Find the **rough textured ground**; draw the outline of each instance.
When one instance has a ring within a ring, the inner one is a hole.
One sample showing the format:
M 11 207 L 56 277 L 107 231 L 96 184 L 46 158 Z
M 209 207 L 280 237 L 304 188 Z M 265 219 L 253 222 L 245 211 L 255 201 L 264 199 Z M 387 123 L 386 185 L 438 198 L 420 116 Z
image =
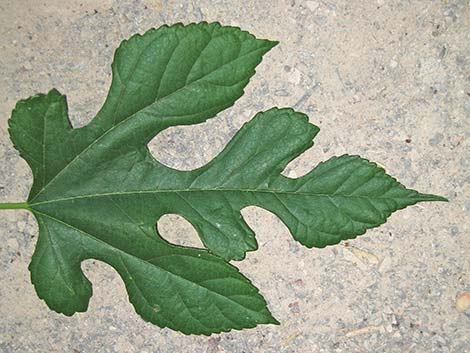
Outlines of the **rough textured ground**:
M 27 268 L 38 234 L 34 218 L 25 211 L 4 211 L 0 213 L 0 351 L 5 352 L 301 352 L 470 352 L 470 314 L 454 309 L 457 295 L 470 291 L 469 175 L 470 165 L 470 5 L 468 1 L 364 1 L 360 0 L 282 1 L 130 1 L 0 0 L 0 201 L 24 201 L 31 184 L 31 172 L 12 147 L 7 134 L 7 120 L 17 100 L 55 87 L 67 95 L 74 127 L 85 124 L 101 106 L 110 82 L 110 65 L 114 48 L 129 35 L 168 23 L 206 20 L 239 26 L 260 37 L 278 40 L 282 43 L 266 56 L 244 97 L 232 108 L 203 125 L 169 129 L 152 141 L 151 148 L 158 160 L 176 168 L 189 169 L 200 166 L 217 154 L 241 125 L 256 112 L 274 106 L 292 106 L 307 113 L 321 129 L 315 146 L 287 168 L 286 173 L 291 176 L 304 174 L 319 161 L 343 153 L 359 154 L 378 162 L 408 187 L 449 197 L 450 203 L 426 203 L 395 213 L 387 224 L 353 241 L 320 250 L 307 250 L 294 241 L 286 228 L 272 213 L 249 207 L 243 213 L 257 233 L 260 249 L 236 265 L 261 289 L 281 326 L 263 326 L 255 329 L 207 337 L 186 336 L 145 323 L 133 312 L 120 279 L 110 267 L 88 260 L 83 266 L 95 289 L 88 312 L 68 318 L 50 311 L 34 293 Z M 198 244 L 192 226 L 175 216 L 164 217 L 158 225 L 168 239 L 186 244 Z

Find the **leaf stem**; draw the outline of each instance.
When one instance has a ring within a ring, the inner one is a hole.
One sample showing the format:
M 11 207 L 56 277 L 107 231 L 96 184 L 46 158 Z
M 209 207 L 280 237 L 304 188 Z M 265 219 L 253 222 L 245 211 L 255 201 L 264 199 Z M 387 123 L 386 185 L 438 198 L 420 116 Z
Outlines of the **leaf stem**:
M 29 209 L 29 204 L 26 202 L 20 202 L 18 203 L 0 203 L 0 210 L 3 209 Z

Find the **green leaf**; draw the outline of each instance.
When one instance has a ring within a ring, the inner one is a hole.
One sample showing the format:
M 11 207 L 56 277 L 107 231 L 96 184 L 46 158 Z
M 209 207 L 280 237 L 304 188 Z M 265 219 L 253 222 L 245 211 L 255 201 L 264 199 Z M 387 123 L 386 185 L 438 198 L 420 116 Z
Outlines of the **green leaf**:
M 405 188 L 376 165 L 359 157 L 346 155 L 328 160 L 303 177 L 292 180 L 280 174 L 291 160 L 310 147 L 319 129 L 308 122 L 308 117 L 291 109 L 274 108 L 258 114 L 240 130 L 220 155 L 202 168 L 187 172 L 171 169 L 156 161 L 148 151 L 147 143 L 158 133 L 169 126 L 200 123 L 232 105 L 240 96 L 262 57 L 276 42 L 260 40 L 237 28 L 204 23 L 200 24 L 165 26 L 134 37 L 122 43 L 115 55 L 111 88 L 105 103 L 95 118 L 83 128 L 73 129 L 69 123 L 65 97 L 55 90 L 18 102 L 10 120 L 10 135 L 14 144 L 33 171 L 34 181 L 27 204 L 15 204 L 16 208 L 29 208 L 38 220 L 40 236 L 30 267 L 32 281 L 38 294 L 50 308 L 67 315 L 86 310 L 92 293 L 91 285 L 80 269 L 80 263 L 86 259 L 97 259 L 113 266 L 125 282 L 131 303 L 145 320 L 189 334 L 204 334 L 252 327 L 264 323 L 276 323 L 257 289 L 227 261 L 244 259 L 246 252 L 258 248 L 253 232 L 241 217 L 240 210 L 248 205 L 256 205 L 272 211 L 284 221 L 296 239 L 308 247 L 321 247 L 354 237 L 383 223 L 392 212 L 420 201 L 446 200 L 438 196 L 422 194 Z M 207 250 L 181 247 L 169 244 L 157 233 L 156 224 L 161 215 L 175 212 L 190 221 L 196 229 Z

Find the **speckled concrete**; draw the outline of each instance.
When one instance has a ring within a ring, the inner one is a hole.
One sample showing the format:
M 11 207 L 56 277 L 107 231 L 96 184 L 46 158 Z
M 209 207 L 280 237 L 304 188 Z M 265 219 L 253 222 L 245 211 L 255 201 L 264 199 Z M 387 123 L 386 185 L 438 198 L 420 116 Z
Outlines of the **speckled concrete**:
M 255 329 L 205 337 L 186 336 L 145 323 L 133 312 L 120 279 L 109 266 L 88 260 L 83 266 L 95 289 L 88 312 L 68 318 L 50 311 L 34 293 L 27 268 L 37 237 L 37 227 L 33 217 L 24 211 L 4 211 L 0 213 L 0 352 L 238 352 L 388 352 L 470 352 L 470 313 L 456 311 L 455 300 L 459 294 L 470 291 L 469 175 L 470 165 L 470 2 L 466 1 L 394 1 L 332 0 L 310 1 L 184 1 L 0 0 L 0 201 L 24 201 L 31 183 L 31 172 L 12 147 L 7 134 L 7 120 L 17 100 L 55 87 L 67 95 L 74 127 L 86 124 L 103 102 L 110 80 L 110 65 L 114 48 L 129 35 L 168 23 L 206 20 L 239 26 L 260 37 L 278 40 L 282 43 L 268 54 L 248 88 L 245 96 L 232 108 L 203 125 L 168 129 L 150 144 L 154 155 L 167 165 L 188 170 L 209 161 L 255 112 L 274 106 L 291 106 L 310 115 L 311 122 L 322 127 L 315 146 L 288 167 L 286 174 L 300 176 L 321 160 L 347 152 L 361 155 L 378 162 L 407 186 L 449 197 L 450 203 L 426 203 L 395 213 L 387 224 L 353 241 L 320 250 L 308 250 L 294 241 L 285 227 L 273 214 L 251 207 L 242 212 L 257 233 L 260 249 L 236 265 L 259 287 L 282 326 L 263 326 Z M 186 244 L 198 244 L 192 226 L 175 216 L 166 216 L 158 225 L 168 239 Z

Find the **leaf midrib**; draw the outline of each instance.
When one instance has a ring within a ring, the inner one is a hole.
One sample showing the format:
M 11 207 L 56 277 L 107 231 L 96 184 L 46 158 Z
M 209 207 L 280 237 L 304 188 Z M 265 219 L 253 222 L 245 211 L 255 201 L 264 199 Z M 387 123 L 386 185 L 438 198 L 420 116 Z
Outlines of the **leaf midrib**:
M 172 189 L 150 190 L 137 191 L 115 192 L 82 195 L 44 201 L 28 204 L 32 207 L 34 206 L 59 202 L 76 200 L 89 198 L 128 195 L 151 194 L 164 194 L 198 192 L 235 192 L 256 193 L 273 194 L 277 195 L 281 194 L 290 195 L 296 195 L 326 197 L 336 197 L 334 196 L 344 197 L 366 199 L 382 199 L 391 200 L 408 199 L 411 197 L 399 197 L 369 196 L 334 193 L 322 193 L 306 192 L 290 191 L 261 189 L 251 189 L 219 188 L 215 188 L 211 189 Z M 433 195 L 417 194 L 417 199 L 427 198 L 431 199 Z

